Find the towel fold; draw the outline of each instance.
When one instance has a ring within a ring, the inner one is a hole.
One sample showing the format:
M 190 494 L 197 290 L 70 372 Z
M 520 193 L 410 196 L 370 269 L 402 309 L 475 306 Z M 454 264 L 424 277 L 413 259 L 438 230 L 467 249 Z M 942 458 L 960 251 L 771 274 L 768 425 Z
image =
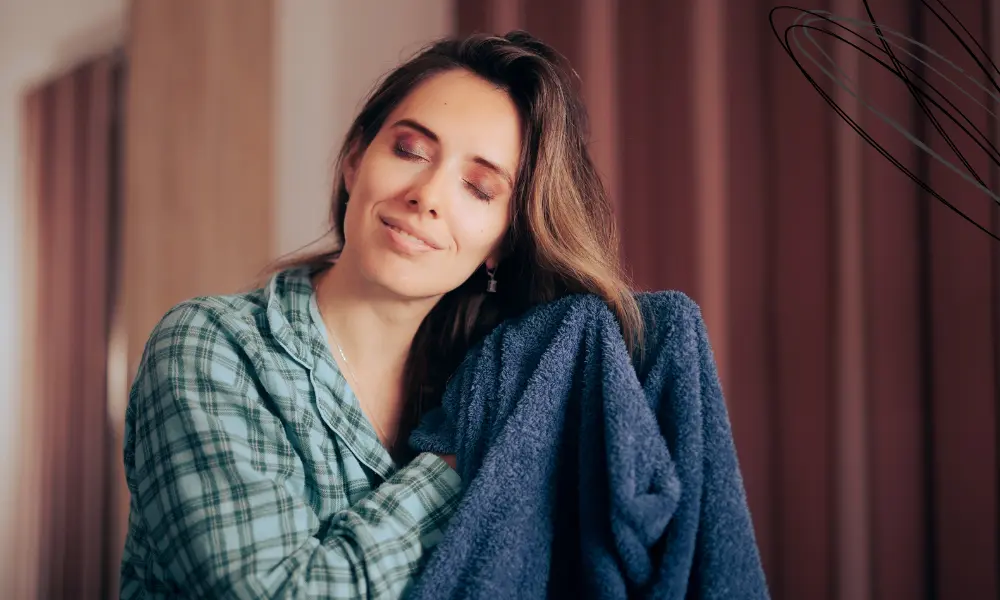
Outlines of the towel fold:
M 459 472 L 466 484 L 465 494 L 443 537 L 406 594 L 411 599 L 642 598 L 768 598 L 768 593 L 751 522 L 728 417 L 700 309 L 679 291 L 638 294 L 646 328 L 643 358 L 632 361 L 614 315 L 596 295 L 574 295 L 534 308 L 522 317 L 505 322 L 471 350 L 449 384 L 440 408 L 427 415 L 409 439 L 414 450 L 457 455 Z

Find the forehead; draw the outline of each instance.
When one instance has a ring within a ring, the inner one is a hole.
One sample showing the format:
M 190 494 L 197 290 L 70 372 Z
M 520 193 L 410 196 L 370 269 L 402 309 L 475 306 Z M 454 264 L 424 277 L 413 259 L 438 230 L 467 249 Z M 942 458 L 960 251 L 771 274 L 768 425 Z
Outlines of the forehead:
M 521 120 L 515 104 L 504 90 L 470 72 L 463 70 L 452 70 L 434 76 L 417 86 L 397 107 L 390 118 L 390 122 L 405 118 L 414 119 L 434 132 L 440 139 L 442 144 L 478 154 L 488 152 L 493 155 L 491 160 L 501 161 L 511 169 L 516 165 L 521 139 Z

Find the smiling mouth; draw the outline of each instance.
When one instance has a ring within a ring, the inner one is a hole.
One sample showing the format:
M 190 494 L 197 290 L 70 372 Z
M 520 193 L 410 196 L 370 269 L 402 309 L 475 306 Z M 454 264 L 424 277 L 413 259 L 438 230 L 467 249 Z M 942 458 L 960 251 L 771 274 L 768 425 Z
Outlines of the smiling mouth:
M 380 219 L 383 224 L 384 225 L 401 236 L 405 240 L 414 244 L 430 250 L 436 250 L 437 248 L 422 239 L 410 234 L 398 227 L 389 223 L 383 219 Z

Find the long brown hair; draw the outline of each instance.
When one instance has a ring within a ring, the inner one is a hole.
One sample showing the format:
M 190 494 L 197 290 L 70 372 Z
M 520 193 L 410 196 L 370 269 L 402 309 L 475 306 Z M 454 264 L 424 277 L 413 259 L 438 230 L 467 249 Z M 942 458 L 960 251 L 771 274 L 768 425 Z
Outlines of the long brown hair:
M 458 288 L 444 295 L 419 327 L 410 351 L 405 376 L 408 413 L 402 426 L 410 429 L 425 411 L 438 404 L 448 378 L 470 347 L 504 319 L 523 313 L 526 309 L 571 293 L 591 293 L 603 298 L 617 316 L 630 351 L 641 347 L 642 323 L 640 312 L 618 258 L 619 243 L 611 202 L 587 151 L 587 113 L 574 82 L 575 74 L 561 55 L 526 32 L 514 31 L 502 37 L 482 34 L 437 41 L 388 74 L 368 98 L 348 132 L 337 161 L 336 182 L 331 208 L 331 234 L 342 240 L 348 195 L 341 167 L 353 151 L 366 149 L 397 105 L 420 83 L 446 70 L 465 69 L 505 90 L 518 108 L 523 125 L 522 150 L 511 205 L 511 223 L 495 275 L 499 285 L 496 293 L 486 294 L 486 270 L 480 269 Z M 331 251 L 280 261 L 274 270 L 307 266 L 322 270 L 336 261 L 342 246 L 339 242 Z

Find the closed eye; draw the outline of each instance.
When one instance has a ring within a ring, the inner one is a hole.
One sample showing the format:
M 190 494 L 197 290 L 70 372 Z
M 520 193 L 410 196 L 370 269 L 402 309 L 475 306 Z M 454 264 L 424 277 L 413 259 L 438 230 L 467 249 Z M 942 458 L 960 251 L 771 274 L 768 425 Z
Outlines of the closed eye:
M 420 157 L 415 154 L 404 148 L 402 144 L 397 144 L 393 150 L 396 156 L 410 160 Z
M 424 162 L 429 159 L 410 148 L 405 144 L 405 140 L 400 139 L 393 146 L 393 151 L 395 155 L 405 160 L 417 162 Z M 489 203 L 495 196 L 468 180 L 462 180 L 468 190 L 479 200 Z
M 481 200 L 489 203 L 493 198 L 493 196 L 470 182 L 466 180 L 465 183 L 468 188 L 472 194 Z
M 397 143 L 394 147 L 394 153 L 398 156 L 405 159 L 410 160 L 427 160 L 422 156 L 405 148 L 402 143 Z

